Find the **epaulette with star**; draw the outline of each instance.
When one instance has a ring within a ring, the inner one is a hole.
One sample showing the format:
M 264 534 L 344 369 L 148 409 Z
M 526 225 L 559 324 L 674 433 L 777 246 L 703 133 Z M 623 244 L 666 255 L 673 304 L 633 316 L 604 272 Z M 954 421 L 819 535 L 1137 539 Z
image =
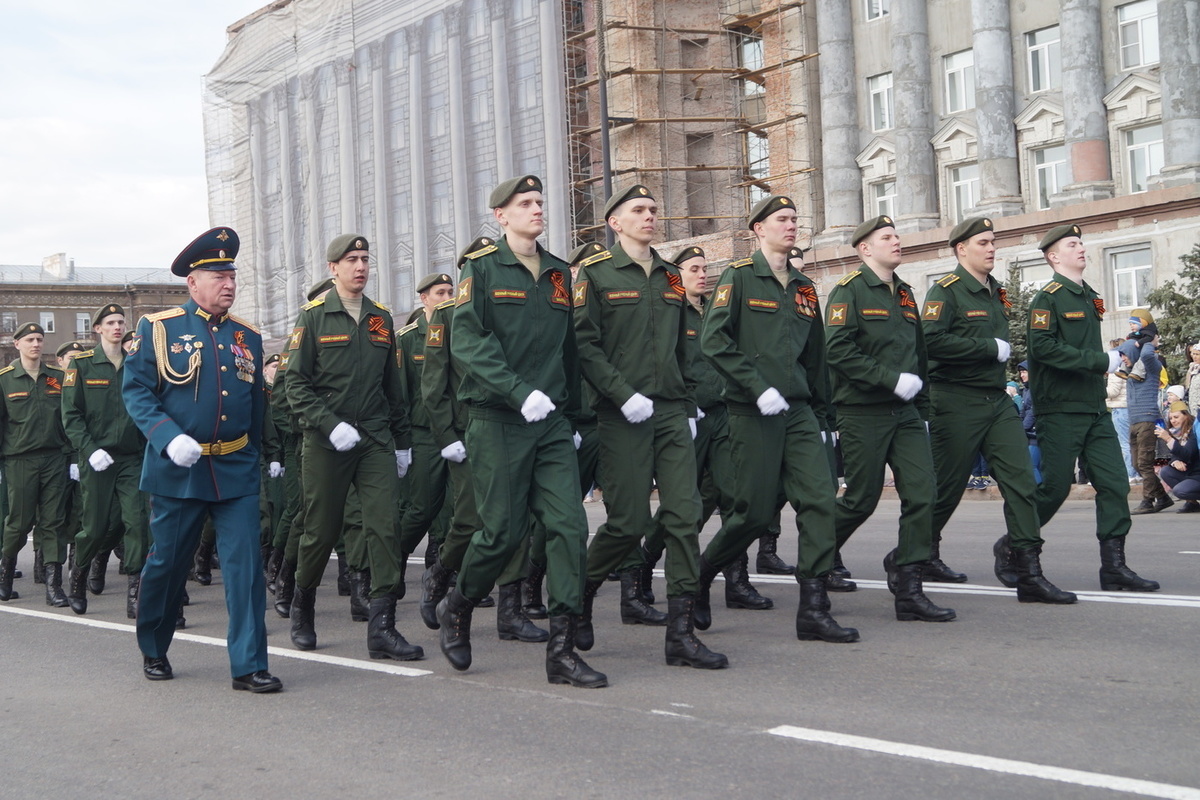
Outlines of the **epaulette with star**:
M 179 307 L 174 308 L 146 315 L 146 319 L 153 323 L 159 321 L 183 315 L 186 313 L 184 308 Z
M 1055 281 L 1052 281 L 1043 288 L 1044 292 L 1052 294 L 1062 288 L 1062 284 Z
M 586 267 L 592 264 L 598 263 L 604 260 L 611 259 L 612 255 L 610 251 L 604 250 L 580 261 L 580 267 Z
M 317 298 L 308 302 L 301 307 L 301 310 L 310 310 L 318 307 L 324 304 L 326 298 L 322 297 Z
M 952 273 L 951 274 L 944 276 L 936 281 L 936 283 L 944 288 L 947 288 L 954 283 L 960 280 L 960 276 Z
M 400 336 L 410 331 L 417 329 L 419 324 L 418 322 L 414 322 L 405 326 L 398 330 L 396 335 Z
M 498 250 L 498 245 L 493 244 L 467 254 L 464 258 L 474 260 L 490 253 Z
M 247 328 L 257 334 L 261 335 L 261 331 L 253 324 L 237 316 L 230 314 L 229 319 Z
M 741 267 L 748 266 L 753 264 L 753 258 L 747 258 L 732 262 L 727 267 L 736 269 Z
M 838 282 L 838 286 L 843 286 L 847 285 L 862 274 L 860 269 L 847 275 Z

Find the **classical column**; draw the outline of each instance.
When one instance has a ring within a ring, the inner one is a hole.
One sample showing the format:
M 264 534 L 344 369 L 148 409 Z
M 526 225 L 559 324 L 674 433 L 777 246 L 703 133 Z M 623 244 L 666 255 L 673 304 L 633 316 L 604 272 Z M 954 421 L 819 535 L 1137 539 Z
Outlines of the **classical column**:
M 507 45 L 506 16 L 511 10 L 509 0 L 487 0 L 491 18 L 492 93 L 497 176 L 497 183 L 511 177 L 514 169 L 511 122 L 511 112 L 509 92 L 509 70 Z
M 417 23 L 405 29 L 408 53 L 409 92 L 407 114 L 408 122 L 410 169 L 410 206 L 412 214 L 412 258 L 414 263 L 427 263 L 430 256 L 428 242 L 429 222 L 427 218 L 428 201 L 424 168 L 425 141 L 424 122 L 425 115 L 423 66 L 421 56 L 421 43 L 423 36 L 423 24 Z
M 1024 207 L 1020 192 L 1015 125 L 1015 105 L 1013 83 L 1012 43 L 1008 0 L 972 0 L 973 40 L 978 158 L 981 192 L 978 212 L 988 216 L 1003 216 L 1021 213 Z
M 351 233 L 355 232 L 368 233 L 359 231 L 358 194 L 358 175 L 356 153 L 356 131 L 352 80 L 354 72 L 349 59 L 339 59 L 334 65 L 336 80 L 336 108 L 338 129 L 339 185 L 341 232 Z
M 376 299 L 385 305 L 393 306 L 392 298 L 396 272 L 404 267 L 392 262 L 390 202 L 389 185 L 391 157 L 387 127 L 385 71 L 387 57 L 383 40 L 371 42 L 368 49 L 371 69 L 371 108 L 373 152 L 372 169 L 374 194 L 375 224 L 373 233 L 376 258 L 377 282 Z
M 860 130 L 857 113 L 855 57 L 850 3 L 839 0 L 820 0 L 816 6 L 818 49 L 820 56 L 819 83 L 822 138 L 822 158 L 821 171 L 824 205 L 824 230 L 813 243 L 819 247 L 848 244 L 853 230 L 863 217 L 862 176 L 856 161 Z
M 1159 178 L 1159 186 L 1169 186 L 1200 183 L 1200 0 L 1159 0 L 1158 7 L 1164 165 Z
M 1107 114 L 1103 99 L 1107 91 L 1103 63 L 1103 39 L 1101 35 L 1101 0 L 1063 0 L 1060 20 L 1064 127 L 1071 181 L 1056 198 L 1056 204 L 1067 204 L 1113 197 L 1114 188 L 1111 174 Z
M 566 68 L 563 43 L 562 4 L 556 0 L 540 0 L 539 10 L 542 112 L 546 150 L 546 164 L 543 182 L 546 203 L 548 228 L 546 234 L 549 249 L 556 254 L 567 254 L 570 249 L 571 214 L 570 204 L 567 141 L 568 135 L 565 102 L 566 87 L 565 80 Z
M 299 286 L 298 278 L 302 276 L 302 260 L 298 254 L 296 246 L 296 219 L 297 215 L 293 191 L 291 163 L 293 134 L 289 97 L 289 82 L 285 82 L 276 92 L 273 101 L 277 103 L 277 122 L 276 129 L 278 134 L 281 213 L 282 262 L 285 278 L 285 295 L 282 305 L 284 315 L 283 326 L 271 333 L 282 335 L 295 317 L 306 287 Z
M 903 232 L 937 227 L 942 222 L 937 200 L 938 184 L 934 152 L 930 141 L 933 133 L 932 89 L 926 0 L 893 0 L 891 7 L 892 37 L 892 62 L 895 121 L 896 198 L 895 202 L 897 229 Z
M 469 210 L 479 201 L 469 195 L 468 168 L 465 139 L 466 123 L 463 99 L 463 77 L 461 49 L 462 5 L 449 8 L 444 12 L 448 36 L 448 63 L 450 147 L 451 151 L 451 202 L 455 248 L 460 248 L 471 240 L 470 231 Z
M 264 179 L 266 168 L 266 159 L 264 149 L 264 125 L 262 103 L 256 99 L 246 104 L 247 119 L 249 124 L 249 150 L 251 165 L 251 192 L 252 200 L 249 207 L 253 220 L 251 247 L 245 249 L 253 265 L 254 310 L 251 318 L 256 319 L 259 326 L 266 329 L 274 315 L 267 297 L 267 287 L 270 281 L 270 261 L 266 247 L 265 226 L 265 202 Z M 269 97 L 264 101 L 269 103 Z
M 320 177 L 321 173 L 319 137 L 317 127 L 317 76 L 314 70 L 301 77 L 302 94 L 301 115 L 304 121 L 304 148 L 307 155 L 308 179 L 303 182 L 306 188 L 306 208 L 307 222 L 306 226 L 309 269 L 308 279 L 302 289 L 306 293 L 308 287 L 328 274 L 320 222 Z

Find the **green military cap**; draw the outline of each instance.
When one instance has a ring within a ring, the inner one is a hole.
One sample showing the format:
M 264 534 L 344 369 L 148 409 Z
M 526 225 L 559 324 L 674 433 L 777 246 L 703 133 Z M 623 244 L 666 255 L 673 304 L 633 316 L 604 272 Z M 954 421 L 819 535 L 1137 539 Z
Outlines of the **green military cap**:
M 799 247 L 792 247 L 789 251 L 788 255 L 788 259 L 792 259 L 797 258 L 802 259 L 807 251 L 806 249 Z
M 481 236 L 472 241 L 459 255 L 456 264 L 460 269 L 465 262 L 468 255 L 495 244 L 495 240 L 491 237 Z
M 885 227 L 894 227 L 894 223 L 890 216 L 882 215 L 865 221 L 855 229 L 852 239 L 852 246 L 856 246 L 878 229 Z
M 13 335 L 13 340 L 16 341 L 26 336 L 36 334 L 40 334 L 44 335 L 45 332 L 43 327 L 37 323 L 29 322 L 20 326 Z
M 1068 224 L 1055 227 L 1048 232 L 1043 238 L 1039 244 L 1039 250 L 1044 252 L 1061 239 L 1072 236 L 1081 237 L 1081 230 L 1079 226 L 1075 224 Z
M 536 175 L 524 175 L 519 177 L 509 179 L 499 184 L 489 195 L 489 208 L 500 208 L 506 205 L 514 194 L 532 191 L 541 192 L 543 188 L 541 180 Z
M 992 220 L 985 217 L 974 217 L 962 221 L 952 229 L 949 239 L 949 244 L 952 249 L 959 243 L 968 240 L 976 235 L 987 232 L 994 232 Z
M 68 341 L 59 346 L 56 352 L 56 357 L 60 358 L 68 352 L 77 351 L 81 352 L 89 348 L 77 341 L 71 340 L 73 341 Z
M 369 245 L 366 238 L 358 234 L 343 234 L 333 239 L 327 249 L 326 256 L 328 262 L 338 262 L 349 252 L 355 250 L 369 251 Z
M 695 246 L 688 246 L 679 251 L 671 260 L 670 264 L 681 265 L 685 262 L 693 258 L 705 258 L 705 254 L 701 247 Z
M 125 311 L 120 305 L 111 303 L 101 307 L 95 312 L 92 318 L 92 325 L 98 325 L 108 316 L 115 314 L 119 314 L 125 317 Z
M 612 216 L 616 209 L 623 203 L 631 199 L 640 198 L 654 199 L 650 191 L 646 186 L 639 184 L 635 184 L 620 192 L 613 194 L 605 204 L 603 212 L 605 221 Z
M 121 344 L 123 345 L 133 339 L 136 334 L 135 329 L 130 328 L 124 335 L 121 340 Z
M 569 266 L 574 266 L 589 257 L 605 251 L 606 248 L 601 244 L 597 242 L 589 242 L 579 246 L 572 251 L 568 259 Z
M 420 306 L 411 310 L 406 319 L 405 325 L 409 325 L 416 321 L 420 315 L 424 313 L 424 308 Z
M 453 280 L 447 273 L 435 273 L 426 276 L 418 284 L 416 290 L 419 293 L 424 293 L 428 291 L 433 287 L 440 284 L 455 285 Z
M 312 286 L 306 295 L 306 299 L 310 301 L 314 300 L 320 295 L 333 287 L 334 283 L 333 277 L 328 277 L 317 283 Z
M 268 366 L 272 364 L 280 361 L 282 357 L 280 353 L 275 353 L 266 358 L 263 366 Z
M 780 195 L 773 195 L 762 199 L 751 209 L 746 227 L 752 229 L 754 225 L 779 209 L 795 209 L 794 203 L 790 198 Z

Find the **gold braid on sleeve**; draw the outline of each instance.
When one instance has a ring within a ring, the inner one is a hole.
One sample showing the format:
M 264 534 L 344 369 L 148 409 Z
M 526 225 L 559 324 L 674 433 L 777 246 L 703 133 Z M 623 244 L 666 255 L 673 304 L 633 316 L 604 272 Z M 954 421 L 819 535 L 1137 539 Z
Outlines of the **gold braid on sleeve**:
M 201 353 L 199 348 L 194 349 L 189 358 L 186 372 L 180 373 L 175 371 L 170 364 L 167 349 L 167 333 L 164 324 L 160 321 L 155 321 L 152 325 L 152 338 L 157 367 L 160 379 L 174 385 L 184 385 L 194 380 L 198 374 L 201 363 Z

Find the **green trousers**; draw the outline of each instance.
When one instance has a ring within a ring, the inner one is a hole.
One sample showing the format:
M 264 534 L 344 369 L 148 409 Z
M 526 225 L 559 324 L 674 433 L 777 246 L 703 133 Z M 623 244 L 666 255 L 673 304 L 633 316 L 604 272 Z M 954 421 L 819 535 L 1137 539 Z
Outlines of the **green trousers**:
M 65 454 L 57 450 L 44 450 L 21 456 L 9 456 L 5 461 L 5 487 L 7 491 L 9 510 L 3 531 L 2 552 L 5 557 L 15 557 L 28 540 L 29 531 L 34 530 L 35 548 L 41 550 L 44 564 L 61 564 L 66 561 L 68 539 L 65 522 L 68 482 L 68 462 Z
M 698 587 L 698 532 L 701 507 L 696 476 L 696 455 L 683 405 L 658 401 L 652 418 L 637 424 L 630 423 L 618 412 L 606 412 L 599 415 L 600 459 L 607 522 L 597 533 L 588 551 L 587 578 L 598 582 L 620 566 L 654 525 L 650 511 L 650 493 L 656 482 L 659 495 L 659 518 L 663 527 L 666 557 L 665 566 L 669 598 L 694 594 Z
M 405 557 L 414 552 L 422 539 L 429 533 L 444 505 L 449 479 L 448 462 L 441 456 L 440 451 L 428 428 L 413 427 L 413 460 L 406 478 L 408 482 L 407 503 L 402 515 L 400 525 L 400 546 Z
M 839 408 L 838 421 L 847 490 L 836 500 L 835 521 L 837 548 L 841 548 L 850 537 L 875 511 L 882 492 L 886 465 L 891 467 L 901 504 L 897 566 L 925 562 L 930 558 L 935 482 L 929 439 L 925 424 L 914 406 L 905 404 L 883 412 L 860 413 L 855 409 Z
M 1104 412 L 1090 413 L 1058 413 L 1036 414 L 1036 428 L 1042 455 L 1042 481 L 1036 493 L 1036 505 L 1041 525 L 1046 526 L 1068 496 L 1074 481 L 1074 464 L 1078 457 L 1094 488 L 1097 523 L 1096 534 L 1099 541 L 1124 536 L 1131 530 L 1131 518 L 1128 503 L 1129 484 L 1111 416 Z
M 1013 548 L 1026 549 L 1043 546 L 1035 501 L 1036 489 L 1027 438 L 1011 397 L 1001 390 L 982 390 L 936 383 L 931 387 L 932 415 L 930 434 L 936 477 L 936 498 L 933 514 L 933 541 L 940 541 L 942 532 L 961 500 L 977 454 L 982 453 L 1002 494 L 1006 527 Z
M 284 504 L 280 521 L 274 532 L 272 543 L 274 547 L 286 550 L 294 521 L 302 506 L 300 444 L 296 443 L 285 449 L 283 464 L 285 471 L 283 478 Z
M 105 470 L 96 473 L 86 462 L 80 466 L 82 501 L 82 525 L 75 537 L 77 565 L 88 565 L 96 555 L 112 546 L 110 531 L 115 527 L 123 527 L 124 561 L 127 573 L 136 575 L 143 567 L 150 542 L 148 497 L 139 488 L 143 458 L 141 454 L 113 456 L 113 463 Z

